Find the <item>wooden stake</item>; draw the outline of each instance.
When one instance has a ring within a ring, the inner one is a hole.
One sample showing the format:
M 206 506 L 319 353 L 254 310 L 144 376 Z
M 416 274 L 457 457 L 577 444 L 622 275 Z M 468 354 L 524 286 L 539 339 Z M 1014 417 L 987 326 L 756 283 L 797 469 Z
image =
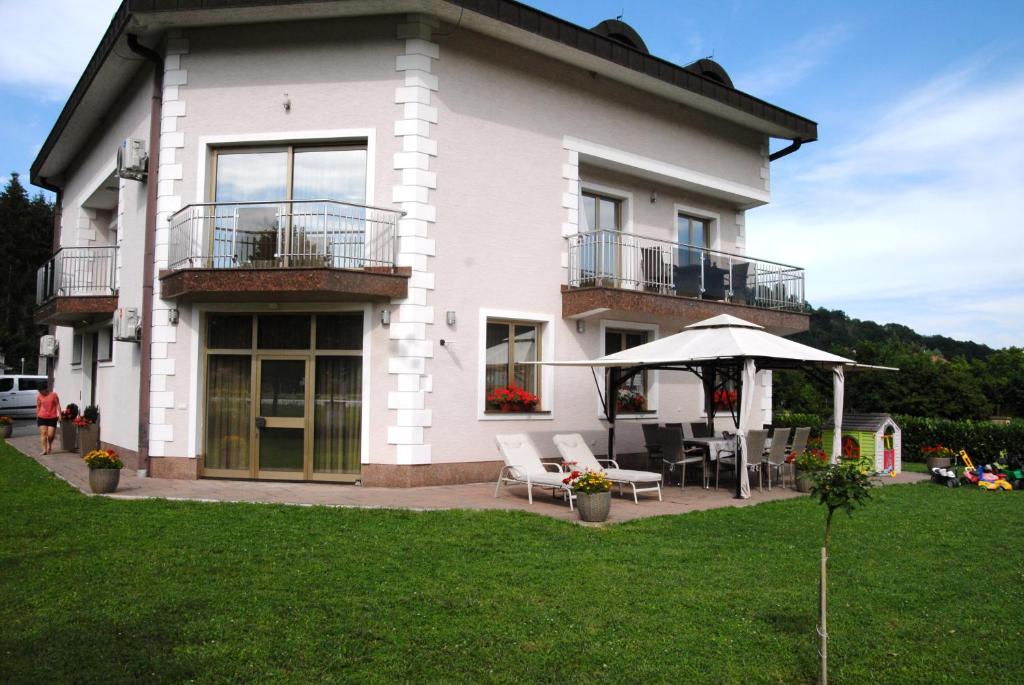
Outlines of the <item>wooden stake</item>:
M 827 625 L 827 572 L 828 552 L 827 547 L 821 547 L 820 577 L 819 622 L 818 628 L 819 640 L 820 674 L 819 681 L 820 685 L 827 685 L 827 644 L 828 640 Z

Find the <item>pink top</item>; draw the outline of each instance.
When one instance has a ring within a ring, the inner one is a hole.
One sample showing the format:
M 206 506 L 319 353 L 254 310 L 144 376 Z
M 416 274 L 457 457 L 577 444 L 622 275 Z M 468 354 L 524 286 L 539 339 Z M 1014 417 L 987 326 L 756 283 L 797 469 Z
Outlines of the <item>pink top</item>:
M 59 417 L 59 410 L 60 402 L 57 394 L 51 391 L 47 396 L 37 395 L 37 417 L 44 419 L 55 419 Z

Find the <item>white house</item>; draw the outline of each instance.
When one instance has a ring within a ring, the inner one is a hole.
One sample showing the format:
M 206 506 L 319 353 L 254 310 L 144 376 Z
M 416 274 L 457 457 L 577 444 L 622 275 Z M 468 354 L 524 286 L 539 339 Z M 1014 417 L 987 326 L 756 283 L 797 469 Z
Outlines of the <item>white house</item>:
M 38 321 L 53 325 L 60 347 L 50 366 L 63 399 L 101 407 L 101 439 L 150 476 L 360 481 L 368 485 L 437 484 L 492 479 L 499 471 L 494 433 L 579 431 L 597 438 L 605 425 L 594 382 L 586 371 L 525 366 L 525 361 L 596 356 L 674 333 L 698 319 L 729 312 L 783 334 L 807 330 L 802 269 L 785 265 L 785 244 L 764 259 L 745 254 L 747 211 L 770 201 L 770 162 L 817 138 L 816 123 L 734 89 L 727 73 L 710 59 L 680 67 L 650 55 L 637 33 L 617 20 L 584 29 L 510 0 L 124 1 L 32 167 L 32 181 L 58 193 L 60 249 L 40 271 Z M 651 374 L 632 388 L 641 398 L 620 434 L 620 450 L 641 449 L 640 422 L 698 420 L 704 405 L 698 381 Z M 532 411 L 509 411 L 487 395 L 512 383 L 539 398 Z M 764 376 L 761 403 L 770 420 L 771 378 Z M 770 156 L 771 138 L 787 140 Z

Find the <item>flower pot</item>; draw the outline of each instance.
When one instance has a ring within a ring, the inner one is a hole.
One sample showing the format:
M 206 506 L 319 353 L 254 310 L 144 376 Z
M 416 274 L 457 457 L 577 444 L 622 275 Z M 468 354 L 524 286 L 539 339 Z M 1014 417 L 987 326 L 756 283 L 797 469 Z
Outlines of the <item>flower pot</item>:
M 609 513 L 611 501 L 611 491 L 595 493 L 577 493 L 576 498 L 576 505 L 581 520 L 588 522 L 602 522 L 607 520 Z
M 60 423 L 61 450 L 67 452 L 75 452 L 77 449 L 77 427 L 69 420 L 65 420 Z
M 94 450 L 99 449 L 99 429 L 97 424 L 90 424 L 88 427 L 77 427 L 77 441 L 79 454 L 83 456 L 89 452 Z
M 947 457 L 928 457 L 926 461 L 926 465 L 929 472 L 933 467 L 948 468 L 951 464 L 951 459 Z
M 114 492 L 117 488 L 119 483 L 120 469 L 90 469 L 89 474 L 89 479 L 90 487 L 93 493 L 101 494 Z
M 0 438 L 9 438 L 12 434 L 13 428 L 13 424 L 5 424 L 0 427 Z
M 813 487 L 813 483 L 807 472 L 803 472 L 798 469 L 794 470 L 796 490 L 803 493 L 809 493 Z
M 511 412 L 516 411 L 516 405 L 509 403 L 502 403 L 500 406 L 500 411 L 507 413 Z

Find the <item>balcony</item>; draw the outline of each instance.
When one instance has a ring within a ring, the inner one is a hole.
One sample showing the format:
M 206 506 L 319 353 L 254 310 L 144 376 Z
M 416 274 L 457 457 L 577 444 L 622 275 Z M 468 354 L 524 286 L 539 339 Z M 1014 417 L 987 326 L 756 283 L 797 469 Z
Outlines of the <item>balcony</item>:
M 410 268 L 396 266 L 397 224 L 402 212 L 331 200 L 303 201 L 272 201 L 189 204 L 169 219 L 168 269 L 160 272 L 162 298 L 192 301 L 325 301 L 406 298 Z
M 563 288 L 563 317 L 580 318 L 609 311 L 625 311 L 695 320 L 727 312 L 785 334 L 807 330 L 808 324 L 804 294 L 804 270 L 798 267 L 705 248 L 608 230 L 573 235 L 568 238 L 568 283 Z
M 37 308 L 34 321 L 43 325 L 71 325 L 86 324 L 110 317 L 117 309 L 117 289 L 116 278 L 117 246 L 100 247 L 69 247 L 58 250 L 37 272 Z

